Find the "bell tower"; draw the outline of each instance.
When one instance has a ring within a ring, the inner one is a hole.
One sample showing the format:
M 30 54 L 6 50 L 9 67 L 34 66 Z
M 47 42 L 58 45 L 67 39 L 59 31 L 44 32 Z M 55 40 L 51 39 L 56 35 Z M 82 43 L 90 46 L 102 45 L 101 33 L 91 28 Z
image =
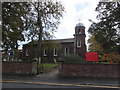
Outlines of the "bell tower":
M 85 37 L 86 37 L 85 32 L 85 27 L 82 23 L 78 23 L 75 28 L 74 41 L 74 54 L 78 54 L 80 56 L 84 59 L 85 59 L 86 50 Z

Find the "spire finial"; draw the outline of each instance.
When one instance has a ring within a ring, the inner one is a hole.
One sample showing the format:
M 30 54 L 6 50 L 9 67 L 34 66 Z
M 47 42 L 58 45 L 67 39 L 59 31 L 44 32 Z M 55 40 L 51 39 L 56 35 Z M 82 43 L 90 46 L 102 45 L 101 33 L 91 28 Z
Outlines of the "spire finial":
M 79 19 L 79 24 L 81 20 L 82 19 Z

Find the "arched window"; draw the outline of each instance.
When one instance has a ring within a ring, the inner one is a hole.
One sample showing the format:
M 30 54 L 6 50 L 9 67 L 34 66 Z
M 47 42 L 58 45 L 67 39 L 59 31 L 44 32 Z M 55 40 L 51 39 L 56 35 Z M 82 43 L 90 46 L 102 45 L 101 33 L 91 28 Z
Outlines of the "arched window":
M 78 34 L 82 34 L 81 30 L 79 28 L 78 33 Z
M 47 56 L 47 52 L 45 48 L 44 51 L 44 56 Z
M 28 50 L 27 48 L 25 55 L 28 56 L 30 56 L 28 54 Z
M 54 48 L 54 56 L 57 56 L 57 50 L 58 49 Z
M 81 41 L 79 39 L 77 42 L 77 47 L 81 47 Z

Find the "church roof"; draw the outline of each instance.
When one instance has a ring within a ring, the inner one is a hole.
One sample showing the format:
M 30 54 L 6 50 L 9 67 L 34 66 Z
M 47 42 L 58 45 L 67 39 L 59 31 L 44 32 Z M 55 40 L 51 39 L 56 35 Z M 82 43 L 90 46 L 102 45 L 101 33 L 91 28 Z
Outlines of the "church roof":
M 74 42 L 74 38 L 70 38 L 66 39 L 57 39 L 52 41 L 54 41 L 58 43 L 65 43 Z
M 65 39 L 54 39 L 49 41 L 54 41 L 56 43 L 73 43 L 74 42 L 74 38 L 69 38 Z M 37 40 L 34 41 L 23 45 L 25 46 L 31 44 L 29 43 L 37 44 Z
M 84 23 L 79 23 L 75 26 L 77 27 L 78 26 L 86 27 L 82 24 Z

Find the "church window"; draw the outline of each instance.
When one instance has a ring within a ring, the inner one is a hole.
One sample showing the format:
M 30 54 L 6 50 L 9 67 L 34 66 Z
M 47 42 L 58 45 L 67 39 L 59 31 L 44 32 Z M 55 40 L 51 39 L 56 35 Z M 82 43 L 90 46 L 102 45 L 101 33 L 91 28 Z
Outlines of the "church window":
M 69 48 L 65 48 L 65 54 L 69 54 Z
M 81 41 L 79 39 L 77 42 L 77 47 L 81 47 Z
M 45 48 L 44 51 L 44 56 L 47 56 L 47 52 Z
M 58 49 L 54 48 L 54 56 L 57 56 L 57 50 Z
M 78 34 L 82 34 L 80 28 Z
M 30 56 L 28 54 L 28 50 L 26 50 L 26 56 Z
M 79 34 L 82 34 L 80 30 Z

